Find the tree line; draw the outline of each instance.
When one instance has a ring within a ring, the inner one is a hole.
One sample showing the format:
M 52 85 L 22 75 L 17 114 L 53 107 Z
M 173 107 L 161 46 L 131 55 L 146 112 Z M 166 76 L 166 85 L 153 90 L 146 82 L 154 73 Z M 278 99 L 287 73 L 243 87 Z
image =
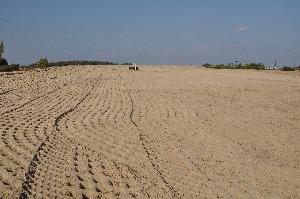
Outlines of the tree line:
M 59 67 L 71 65 L 81 65 L 79 66 L 86 65 L 119 65 L 119 64 L 114 62 L 104 61 L 92 60 L 94 61 L 86 60 L 77 60 L 65 61 L 61 61 L 49 62 L 47 58 L 40 58 L 37 62 L 27 65 L 20 66 L 22 67 L 20 68 L 28 68 L 26 69 L 34 68 L 38 68 L 55 67 L 53 66 Z M 18 64 L 10 65 L 9 66 L 7 60 L 3 58 L 4 48 L 5 48 L 4 43 L 2 40 L 0 43 L 0 67 L 1 65 L 0 71 L 9 71 L 18 70 L 20 67 Z M 120 65 L 131 65 L 131 63 L 124 63 Z
M 107 65 L 118 65 L 118 63 L 106 61 L 95 61 L 83 60 L 79 60 L 63 61 L 49 62 L 47 58 L 42 58 L 37 62 L 23 67 L 38 67 L 42 68 L 51 67 L 55 67 L 53 66 L 59 67 L 71 65 Z
M 225 64 L 220 64 L 214 65 L 207 63 L 203 65 L 203 66 L 207 68 L 222 69 L 248 69 L 263 70 L 267 68 L 263 63 L 256 63 L 240 64 L 242 63 L 238 64 L 232 64 L 234 63 Z
M 25 68 L 41 68 L 52 67 L 56 66 L 59 67 L 71 65 L 80 65 L 78 66 L 85 65 L 119 65 L 118 63 L 106 61 L 97 61 L 81 60 L 63 61 L 49 62 L 47 58 L 41 58 L 39 61 L 29 65 L 23 66 L 20 67 Z M 264 70 L 269 68 L 262 63 L 254 63 L 240 64 L 242 63 L 236 64 L 231 63 L 227 64 L 220 64 L 214 65 L 207 63 L 203 65 L 203 66 L 207 68 L 222 69 L 247 69 Z M 3 40 L 0 44 L 0 71 L 10 71 L 17 70 L 19 69 L 19 65 L 8 65 L 8 64 L 7 60 L 2 57 L 2 56 L 4 52 L 4 45 Z M 280 69 L 284 71 L 289 71 L 300 70 L 300 66 L 296 67 L 293 67 L 285 66 Z M 132 65 L 132 63 L 123 63 L 120 65 Z
M 270 68 L 266 66 L 262 63 L 254 63 L 240 64 L 242 63 L 236 64 L 231 63 L 227 64 L 218 64 L 214 65 L 212 64 L 206 63 L 202 65 L 207 68 L 220 69 L 248 69 L 263 70 L 270 69 Z M 300 70 L 300 66 L 296 67 L 284 66 L 279 69 L 282 71 L 291 71 Z

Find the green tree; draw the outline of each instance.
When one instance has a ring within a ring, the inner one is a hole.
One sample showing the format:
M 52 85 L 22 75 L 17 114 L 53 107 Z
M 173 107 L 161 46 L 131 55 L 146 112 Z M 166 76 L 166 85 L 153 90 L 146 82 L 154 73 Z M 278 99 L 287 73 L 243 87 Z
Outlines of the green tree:
M 206 68 L 213 66 L 211 64 L 207 63 L 203 64 L 204 67 L 208 67 Z
M 48 67 L 49 63 L 47 59 L 48 58 L 40 58 L 39 62 L 38 63 L 38 67 L 43 68 L 44 68 Z
M 292 67 L 286 66 L 285 66 L 280 70 L 285 71 L 295 71 L 296 69 Z
M 0 60 L 2 57 L 3 52 L 4 54 L 4 45 L 3 40 L 0 44 Z

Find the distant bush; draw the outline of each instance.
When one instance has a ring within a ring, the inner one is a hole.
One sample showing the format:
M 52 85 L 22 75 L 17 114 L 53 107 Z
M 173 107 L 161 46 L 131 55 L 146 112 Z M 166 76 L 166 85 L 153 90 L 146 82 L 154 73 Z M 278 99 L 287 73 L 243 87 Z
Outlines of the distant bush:
M 62 61 L 52 62 L 48 62 L 47 67 L 55 67 L 53 66 L 59 67 L 71 65 L 103 65 L 118 65 L 118 63 L 111 62 L 105 61 L 93 61 L 81 60 L 79 61 L 75 60 L 73 61 Z M 26 66 L 22 66 L 28 68 L 32 68 L 39 67 L 39 61 L 38 63 L 34 63 Z
M 48 62 L 47 58 L 40 58 L 39 62 L 38 62 L 37 66 L 41 68 L 45 68 L 49 66 L 49 62 Z
M 249 69 L 262 70 L 266 69 L 265 65 L 261 63 L 255 63 L 243 64 L 239 64 L 235 65 L 231 63 L 227 64 L 209 65 L 211 64 L 206 63 L 206 64 L 202 65 L 207 68 L 222 69 Z
M 133 63 L 123 63 L 120 65 L 133 65 Z
M 6 59 L 2 58 L 0 58 L 0 66 L 4 66 L 8 65 L 8 63 Z
M 79 61 L 75 60 L 73 61 L 65 61 L 51 62 L 50 61 L 49 66 L 60 66 L 77 65 L 117 65 L 117 63 L 105 61 L 95 61 L 81 60 Z
M 208 63 L 204 63 L 206 64 L 203 64 L 203 66 L 208 68 L 212 66 L 212 65 Z
M 296 69 L 292 67 L 285 66 L 280 70 L 285 71 L 295 71 Z
M 252 63 L 248 64 L 243 65 L 243 67 L 241 68 L 248 69 L 263 70 L 267 68 L 263 65 L 265 64 L 259 63 Z
M 8 72 L 15 71 L 19 70 L 19 65 L 3 65 L 1 66 L 0 64 L 0 72 Z

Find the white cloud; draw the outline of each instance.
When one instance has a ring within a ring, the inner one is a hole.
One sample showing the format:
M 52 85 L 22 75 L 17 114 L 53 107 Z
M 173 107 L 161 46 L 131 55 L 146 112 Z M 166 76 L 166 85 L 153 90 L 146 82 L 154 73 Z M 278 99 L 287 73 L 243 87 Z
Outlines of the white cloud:
M 233 30 L 234 33 L 240 33 L 244 32 L 248 30 L 248 27 L 244 26 L 237 26 L 239 27 L 235 27 Z

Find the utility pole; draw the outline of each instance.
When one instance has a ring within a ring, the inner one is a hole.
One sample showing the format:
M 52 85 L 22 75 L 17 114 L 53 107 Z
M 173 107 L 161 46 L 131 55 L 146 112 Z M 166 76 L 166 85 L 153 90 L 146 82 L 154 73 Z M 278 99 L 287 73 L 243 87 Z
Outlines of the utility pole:
M 236 68 L 238 64 L 238 58 L 234 58 L 234 68 Z
M 276 68 L 279 61 L 282 61 L 280 60 L 275 59 L 274 62 L 274 67 Z

